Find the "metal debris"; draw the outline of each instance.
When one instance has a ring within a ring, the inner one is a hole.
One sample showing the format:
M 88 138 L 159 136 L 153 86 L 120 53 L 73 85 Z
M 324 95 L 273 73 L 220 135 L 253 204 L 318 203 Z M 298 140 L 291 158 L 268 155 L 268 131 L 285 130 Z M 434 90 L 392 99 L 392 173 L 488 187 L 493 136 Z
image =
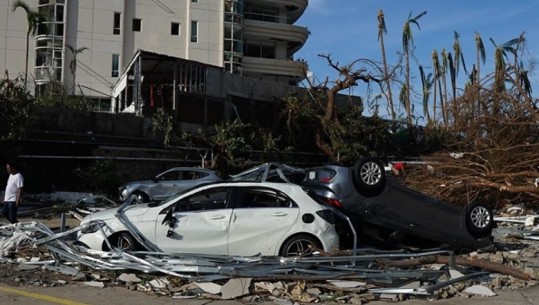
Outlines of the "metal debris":
M 20 269 L 39 268 L 65 275 L 94 287 L 106 287 L 110 285 L 125 285 L 130 289 L 166 295 L 176 299 L 184 299 L 203 296 L 215 299 L 237 299 L 245 296 L 251 301 L 265 298 L 281 304 L 307 303 L 325 301 L 354 304 L 360 304 L 379 299 L 401 300 L 410 295 L 444 298 L 464 293 L 466 288 L 474 283 L 487 282 L 494 289 L 499 289 L 509 284 L 520 287 L 536 284 L 534 280 L 520 281 L 504 275 L 495 276 L 484 271 L 477 272 L 478 266 L 453 268 L 463 260 L 449 251 L 408 252 L 404 251 L 383 251 L 375 249 L 357 249 L 349 255 L 332 256 L 328 253 L 310 257 L 265 257 L 261 256 L 241 257 L 212 255 L 170 254 L 152 251 L 125 252 L 116 248 L 108 252 L 91 250 L 77 246 L 68 237 L 82 228 L 76 227 L 64 232 L 56 233 L 41 223 L 33 221 L 0 227 L 0 259 L 5 262 L 25 266 Z M 537 270 L 526 266 L 518 259 L 524 257 L 535 258 L 539 252 L 539 247 L 528 248 L 494 253 L 471 253 L 466 260 L 485 261 L 509 264 L 536 279 Z M 42 248 L 42 256 L 30 255 L 31 259 L 13 258 L 15 252 L 21 252 L 21 248 L 31 252 Z M 423 261 L 427 263 L 410 266 L 398 265 L 409 260 Z M 432 256 L 445 258 L 443 260 L 429 260 Z M 122 218 L 121 206 L 117 218 L 127 222 Z M 116 271 L 125 271 L 116 277 Z M 472 288 L 472 292 L 477 292 L 479 288 Z M 92 271 L 83 273 L 88 267 Z

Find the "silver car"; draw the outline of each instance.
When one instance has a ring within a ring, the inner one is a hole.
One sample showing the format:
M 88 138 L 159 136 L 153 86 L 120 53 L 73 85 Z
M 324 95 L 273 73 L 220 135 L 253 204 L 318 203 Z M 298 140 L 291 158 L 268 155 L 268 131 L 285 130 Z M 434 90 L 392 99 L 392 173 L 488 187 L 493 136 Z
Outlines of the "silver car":
M 208 169 L 192 167 L 175 167 L 157 175 L 152 179 L 141 181 L 133 181 L 119 187 L 119 197 L 122 202 L 132 195 L 135 195 L 137 201 L 142 202 L 159 201 L 169 197 L 179 192 L 196 186 L 200 184 L 224 180 L 215 172 Z

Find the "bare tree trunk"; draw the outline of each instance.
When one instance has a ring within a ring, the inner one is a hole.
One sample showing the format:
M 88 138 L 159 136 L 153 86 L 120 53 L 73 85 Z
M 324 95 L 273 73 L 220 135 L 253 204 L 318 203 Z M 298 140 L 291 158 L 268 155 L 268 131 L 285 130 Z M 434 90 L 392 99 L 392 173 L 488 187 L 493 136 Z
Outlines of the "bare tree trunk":
M 475 267 L 495 272 L 497 273 L 510 275 L 523 280 L 530 280 L 530 275 L 527 274 L 513 268 L 497 263 L 482 259 L 478 259 L 472 260 L 457 256 L 455 259 L 454 263 L 458 265 Z M 382 260 L 378 261 L 384 266 L 395 267 L 408 267 L 429 264 L 450 264 L 450 257 L 437 255 L 433 255 L 431 256 L 427 256 L 414 259 L 396 261 L 386 260 Z

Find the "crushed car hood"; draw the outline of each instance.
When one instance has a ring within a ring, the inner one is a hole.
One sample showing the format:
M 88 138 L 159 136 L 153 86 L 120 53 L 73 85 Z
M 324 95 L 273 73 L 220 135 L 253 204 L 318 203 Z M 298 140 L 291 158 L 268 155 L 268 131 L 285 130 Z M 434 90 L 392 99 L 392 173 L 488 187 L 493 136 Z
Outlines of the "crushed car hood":
M 83 221 L 88 221 L 97 219 L 106 220 L 110 219 L 115 218 L 115 215 L 119 208 L 113 208 L 102 211 L 95 212 L 88 215 Z M 131 216 L 136 216 L 141 215 L 146 213 L 150 208 L 147 204 L 136 204 L 127 207 L 123 210 Z

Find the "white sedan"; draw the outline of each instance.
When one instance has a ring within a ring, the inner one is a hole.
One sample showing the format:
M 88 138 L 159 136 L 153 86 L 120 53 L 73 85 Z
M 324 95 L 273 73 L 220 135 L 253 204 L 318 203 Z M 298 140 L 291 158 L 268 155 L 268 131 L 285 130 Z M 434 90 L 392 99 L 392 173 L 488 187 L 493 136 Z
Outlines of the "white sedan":
M 303 190 L 302 186 L 286 183 L 225 182 L 201 186 L 176 195 L 157 203 L 130 205 L 128 200 L 121 207 L 90 214 L 81 223 L 81 229 L 78 235 L 78 243 L 95 250 L 109 250 L 113 248 L 120 248 L 127 251 L 144 250 L 172 253 L 183 253 L 251 256 L 260 254 L 285 256 L 308 255 L 315 249 L 329 251 L 338 249 L 339 239 L 334 223 L 334 214 L 332 208 L 319 203 Z

